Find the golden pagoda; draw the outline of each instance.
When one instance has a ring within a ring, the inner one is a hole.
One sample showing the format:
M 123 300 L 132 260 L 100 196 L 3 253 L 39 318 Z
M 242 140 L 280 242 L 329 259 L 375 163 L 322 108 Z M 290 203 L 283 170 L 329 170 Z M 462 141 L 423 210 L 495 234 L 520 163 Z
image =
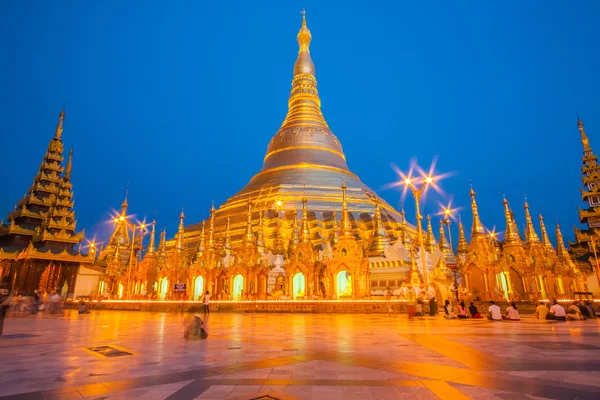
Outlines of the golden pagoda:
M 76 250 L 76 246 L 81 243 L 84 237 L 84 231 L 76 233 L 76 225 L 71 177 L 73 152 L 70 151 L 66 166 L 62 165 L 64 159 L 62 136 L 65 114 L 64 109 L 60 112 L 55 133 L 49 144 L 37 173 L 29 190 L 15 206 L 13 211 L 8 214 L 8 223 L 0 223 L 0 276 L 8 288 L 21 292 L 30 293 L 36 290 L 43 292 L 58 292 L 67 295 L 74 293 L 77 274 L 80 264 L 91 264 L 94 260 Z
M 184 227 L 186 238 L 183 253 L 179 234 L 166 243 L 166 260 L 178 253 L 177 260 L 169 261 L 159 270 L 156 283 L 159 298 L 197 298 L 206 290 L 221 299 L 299 299 L 331 298 L 354 299 L 365 298 L 390 286 L 396 289 L 405 284 L 411 269 L 411 259 L 408 249 L 416 232 L 395 209 L 380 199 L 348 167 L 341 143 L 331 130 L 322 113 L 314 66 L 310 52 L 311 34 L 303 14 L 301 28 L 297 36 L 299 51 L 293 70 L 292 87 L 288 102 L 288 112 L 281 126 L 268 144 L 262 169 L 252 177 L 247 185 L 217 209 L 211 208 L 209 220 Z M 437 253 L 427 268 L 433 270 L 443 255 L 433 238 L 434 245 L 428 251 Z M 186 294 L 173 293 L 174 283 L 186 283 Z M 431 281 L 438 291 L 445 293 L 444 278 L 438 274 L 439 285 Z

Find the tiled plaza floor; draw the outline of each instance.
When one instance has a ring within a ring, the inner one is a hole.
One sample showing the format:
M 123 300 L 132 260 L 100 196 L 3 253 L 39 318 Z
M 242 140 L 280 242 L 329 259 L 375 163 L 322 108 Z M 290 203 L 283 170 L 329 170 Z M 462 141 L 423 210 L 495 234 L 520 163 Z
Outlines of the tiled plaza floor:
M 65 317 L 39 317 L 6 318 L 4 336 L 0 337 L 0 398 L 37 399 L 252 399 L 267 395 L 276 399 L 526 399 L 539 398 L 562 399 L 600 399 L 600 320 L 580 322 L 540 322 L 529 317 L 520 322 L 490 322 L 486 320 L 448 321 L 439 316 L 410 321 L 403 315 L 245 314 L 212 313 L 209 323 L 209 339 L 201 341 L 185 341 L 182 336 L 182 314 L 103 311 L 80 317 L 67 311 Z M 107 345 L 131 354 L 117 357 L 107 357 L 92 353 L 88 348 Z

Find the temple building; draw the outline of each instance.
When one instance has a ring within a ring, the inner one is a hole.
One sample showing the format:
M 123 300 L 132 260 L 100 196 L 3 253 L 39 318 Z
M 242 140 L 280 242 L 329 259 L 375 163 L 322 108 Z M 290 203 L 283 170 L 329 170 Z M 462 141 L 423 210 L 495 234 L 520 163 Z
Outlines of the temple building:
M 597 258 L 600 222 L 600 168 L 598 165 L 598 157 L 592 150 L 583 123 L 578 117 L 577 123 L 581 136 L 583 146 L 582 167 L 581 165 L 583 187 L 581 191 L 582 200 L 586 203 L 587 207 L 584 209 L 579 208 L 579 218 L 581 224 L 585 224 L 586 228 L 581 230 L 574 226 L 575 236 L 575 241 L 569 243 L 570 251 L 573 260 L 579 269 L 587 278 L 589 289 L 595 293 L 600 294 L 600 274 L 598 270 L 598 264 L 600 260 Z
M 112 297 L 123 297 L 114 282 L 131 281 L 128 270 L 145 271 L 147 280 L 141 272 L 131 285 L 146 289 L 132 292 L 133 296 L 155 296 L 160 299 L 181 298 L 198 299 L 203 292 L 210 291 L 214 297 L 226 299 L 306 299 L 310 298 L 359 299 L 382 293 L 387 287 L 397 291 L 416 286 L 423 286 L 423 265 L 428 269 L 428 284 L 440 298 L 446 297 L 451 281 L 450 265 L 456 265 L 456 259 L 446 240 L 436 241 L 429 221 L 427 246 L 425 260 L 421 260 L 415 227 L 406 222 L 404 215 L 383 201 L 349 169 L 341 144 L 328 125 L 321 111 L 314 66 L 309 49 L 312 36 L 303 16 L 301 28 L 297 36 L 299 50 L 294 69 L 287 114 L 281 126 L 268 145 L 262 169 L 252 177 L 247 185 L 218 208 L 212 207 L 208 220 L 185 226 L 182 212 L 178 231 L 173 239 L 166 240 L 166 233 L 162 232 L 158 250 L 154 246 L 154 224 L 150 244 L 142 261 L 129 268 L 124 267 L 129 261 L 123 253 L 129 242 L 118 226 L 100 258 L 108 264 L 103 285 L 110 285 Z
M 555 249 L 550 241 L 543 217 L 539 214 L 539 226 L 541 237 L 537 234 L 527 201 L 524 203 L 526 223 L 524 241 L 522 238 L 507 199 L 503 200 L 506 227 L 503 242 L 498 241 L 495 232 L 487 233 L 481 221 L 477 204 L 475 192 L 472 188 L 470 192 L 473 221 L 471 232 L 471 242 L 467 243 L 462 223 L 459 224 L 459 241 L 458 248 L 460 269 L 463 279 L 461 286 L 463 297 L 482 301 L 493 300 L 530 300 L 534 299 L 571 298 L 574 292 L 587 291 L 587 281 L 577 266 L 571 259 L 565 247 L 560 226 L 556 226 L 557 249 Z
M 84 232 L 76 232 L 76 225 L 71 177 L 73 152 L 70 151 L 66 165 L 63 166 L 63 145 L 62 138 L 64 113 L 62 109 L 55 133 L 49 144 L 41 164 L 30 188 L 16 204 L 13 211 L 8 213 L 8 220 L 0 224 L 0 277 L 5 288 L 28 294 L 36 290 L 49 293 L 56 292 L 71 296 L 75 293 L 76 277 L 80 269 L 93 264 L 93 257 L 81 253 L 77 248 L 84 238 Z

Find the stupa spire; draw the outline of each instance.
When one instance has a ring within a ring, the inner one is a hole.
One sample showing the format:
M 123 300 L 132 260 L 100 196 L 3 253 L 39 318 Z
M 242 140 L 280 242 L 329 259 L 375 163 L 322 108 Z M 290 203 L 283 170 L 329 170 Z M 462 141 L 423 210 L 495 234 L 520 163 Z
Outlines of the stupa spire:
M 352 231 L 347 205 L 347 201 L 346 190 L 347 188 L 344 180 L 342 180 L 342 187 L 341 185 L 342 193 L 342 203 L 341 226 L 341 236 L 352 236 Z
M 550 241 L 546 228 L 542 214 L 540 214 L 539 217 L 540 226 L 542 237 L 541 242 L 544 247 L 548 250 L 552 252 L 554 252 L 555 251 L 553 246 L 551 242 Z
M 184 250 L 185 246 L 184 240 L 185 236 L 184 223 L 184 216 L 185 218 L 183 207 L 179 218 L 180 220 L 179 226 L 178 229 L 176 245 L 176 249 L 180 251 Z
M 308 221 L 307 199 L 306 196 L 303 196 L 302 203 L 302 223 L 300 235 L 300 240 L 304 243 L 310 243 L 310 231 Z
M 331 245 L 334 246 L 339 242 L 339 230 L 337 222 L 336 214 L 335 210 L 333 213 L 333 217 L 332 226 L 333 232 L 331 236 Z
M 66 180 L 70 180 L 71 176 L 72 168 L 72 163 L 73 151 L 74 150 L 70 149 L 67 164 L 65 168 L 65 173 L 64 175 Z
M 511 244 L 516 244 L 520 242 L 518 235 L 514 230 L 514 225 L 512 217 L 512 213 L 509 207 L 508 201 L 505 196 L 503 200 L 505 218 L 506 222 L 506 230 L 504 239 L 504 243 L 508 245 Z
M 375 201 L 375 209 L 373 223 L 373 230 L 371 239 L 369 245 L 368 253 L 370 257 L 374 257 L 383 256 L 386 248 L 391 245 L 390 240 L 383 225 L 381 214 L 381 211 L 378 198 L 376 196 Z
M 159 247 L 159 255 L 162 257 L 166 257 L 167 252 L 166 249 L 166 231 L 164 228 L 161 232 L 159 244 L 158 249 Z
M 195 256 L 194 257 L 194 261 L 198 261 L 202 256 L 205 250 L 205 221 L 203 221 L 201 231 L 199 243 L 197 247 Z
M 557 248 L 557 254 L 561 256 L 569 256 L 566 248 L 564 244 L 564 241 L 560 226 L 557 222 L 556 227 Z
M 263 212 L 260 212 L 259 215 L 258 227 L 257 232 L 257 239 L 256 243 L 259 253 L 263 254 L 265 249 L 264 234 Z
M 431 222 L 431 218 L 429 214 L 427 217 L 427 234 L 424 242 L 425 248 L 427 252 L 432 253 L 435 249 L 437 247 L 437 243 L 435 237 L 433 233 Z
M 527 245 L 535 244 L 539 244 L 540 240 L 536 232 L 533 224 L 531 214 L 530 216 L 529 206 L 525 197 L 525 203 L 524 203 L 526 223 L 525 233 L 526 239 L 525 241 Z
M 128 187 L 127 187 L 124 199 L 121 205 L 121 215 L 124 216 L 126 215 L 126 212 L 128 208 Z
M 215 210 L 214 206 L 214 202 L 213 201 L 210 211 L 209 232 L 209 236 L 208 245 L 209 249 L 215 249 L 214 232 Z
M 61 139 L 62 134 L 63 130 L 63 119 L 64 119 L 66 115 L 65 116 L 64 105 L 60 113 L 59 114 L 59 120 L 56 129 L 55 134 L 55 138 L 57 139 Z
M 453 250 L 445 236 L 445 232 L 444 223 L 443 219 L 440 219 L 439 239 L 439 243 L 438 246 L 440 250 L 443 254 L 445 259 L 447 260 L 450 258 L 454 257 Z
M 155 242 L 155 228 L 156 222 L 154 219 L 152 223 L 152 228 L 148 247 L 147 250 L 147 254 L 150 255 L 154 255 L 156 251 Z
M 404 209 L 402 209 L 401 215 L 402 217 L 400 239 L 403 245 L 407 250 L 409 246 L 411 246 L 412 241 L 408 232 L 408 225 L 406 219 L 406 215 Z
M 464 227 L 462 223 L 462 221 L 459 215 L 459 235 L 457 251 L 460 254 L 466 254 L 468 251 L 468 244 L 465 235 L 464 231 Z
M 247 219 L 246 228 L 246 232 L 244 237 L 243 242 L 247 244 L 251 244 L 254 243 L 254 236 L 252 222 L 252 203 L 250 199 L 249 198 L 248 203 Z
M 584 148 L 584 152 L 591 151 L 591 146 L 590 148 L 589 140 L 585 132 L 583 123 L 580 119 L 578 115 L 577 116 L 577 124 L 580 131 L 582 143 Z
M 478 236 L 485 236 L 485 230 L 482 223 L 481 223 L 478 211 L 478 207 L 475 198 L 476 194 L 471 185 L 470 191 L 471 203 L 472 214 L 473 218 L 472 233 L 472 239 Z
M 230 217 L 227 218 L 227 219 L 225 235 L 224 247 L 226 250 L 230 250 L 231 249 L 231 245 L 230 226 Z

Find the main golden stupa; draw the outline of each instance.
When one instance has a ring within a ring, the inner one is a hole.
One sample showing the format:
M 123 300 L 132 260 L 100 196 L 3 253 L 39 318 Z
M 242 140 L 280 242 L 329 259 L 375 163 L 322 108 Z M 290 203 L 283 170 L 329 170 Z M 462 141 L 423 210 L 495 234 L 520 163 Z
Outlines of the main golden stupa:
M 291 223 L 296 210 L 302 209 L 302 199 L 306 197 L 311 240 L 317 245 L 320 240 L 328 239 L 332 232 L 334 213 L 342 211 L 342 185 L 346 185 L 348 209 L 353 232 L 365 241 L 370 238 L 372 230 L 372 220 L 375 209 L 375 196 L 373 191 L 361 181 L 359 177 L 350 171 L 340 142 L 328 125 L 322 113 L 315 75 L 315 67 L 310 54 L 311 33 L 303 16 L 302 26 L 297 36 L 299 51 L 294 67 L 291 92 L 288 102 L 288 112 L 281 126 L 268 145 L 262 169 L 250 179 L 249 183 L 215 211 L 215 233 L 224 230 L 229 219 L 232 244 L 241 241 L 246 229 L 248 201 L 252 203 L 253 219 L 256 223 L 261 212 L 267 211 L 265 218 L 271 219 L 275 217 L 277 208 L 283 212 L 286 220 Z M 393 236 L 401 217 L 399 213 L 387 204 L 381 201 L 382 219 L 387 232 Z M 199 240 L 201 224 L 186 226 L 189 245 L 193 247 Z

